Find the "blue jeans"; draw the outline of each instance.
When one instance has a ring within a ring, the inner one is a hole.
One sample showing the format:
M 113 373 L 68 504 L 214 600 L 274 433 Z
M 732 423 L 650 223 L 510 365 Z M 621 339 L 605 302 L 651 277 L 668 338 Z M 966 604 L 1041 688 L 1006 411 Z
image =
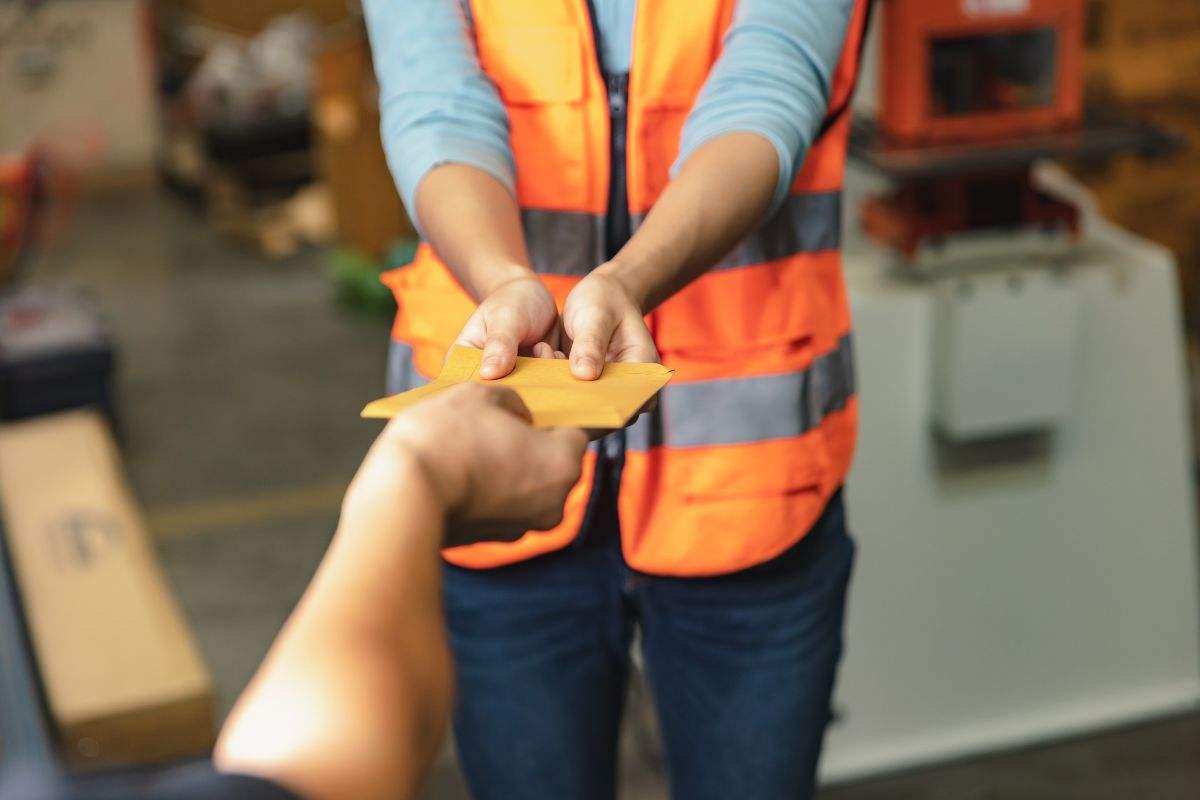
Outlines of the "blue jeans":
M 640 628 L 644 663 L 659 717 L 672 796 L 684 800 L 779 800 L 811 797 L 822 736 L 830 716 L 830 698 L 840 653 L 844 603 L 855 548 L 846 531 L 840 492 L 834 496 L 815 528 L 796 546 L 772 562 L 729 576 L 692 579 L 655 577 L 634 572 L 622 561 L 610 497 L 575 546 L 510 567 L 479 572 L 446 565 L 445 598 L 459 685 L 454 724 L 460 761 L 476 800 L 611 800 L 615 795 L 617 737 L 629 668 L 629 649 L 635 627 Z

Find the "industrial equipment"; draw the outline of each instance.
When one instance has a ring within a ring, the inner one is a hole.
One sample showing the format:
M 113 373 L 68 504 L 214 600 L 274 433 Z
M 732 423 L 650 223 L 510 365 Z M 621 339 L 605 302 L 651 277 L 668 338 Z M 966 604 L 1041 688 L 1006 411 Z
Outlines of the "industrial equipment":
M 1169 136 L 1079 105 L 1078 56 L 1082 44 L 1083 0 L 888 0 L 866 53 L 879 70 L 861 86 L 846 195 L 845 269 L 854 313 L 861 434 L 847 494 L 849 524 L 860 545 L 849 605 L 846 648 L 821 775 L 838 780 L 1046 740 L 1197 706 L 1200 701 L 1200 611 L 1197 606 L 1195 491 L 1178 283 L 1172 255 L 1106 221 L 1083 188 L 1046 159 L 1104 158 L 1116 152 L 1155 152 L 1171 146 Z
M 882 25 L 884 68 L 881 72 L 880 124 L 893 138 L 907 143 L 986 142 L 1006 137 L 1077 126 L 1082 121 L 1083 99 L 1082 87 L 1084 4 L 1081 0 L 887 0 Z

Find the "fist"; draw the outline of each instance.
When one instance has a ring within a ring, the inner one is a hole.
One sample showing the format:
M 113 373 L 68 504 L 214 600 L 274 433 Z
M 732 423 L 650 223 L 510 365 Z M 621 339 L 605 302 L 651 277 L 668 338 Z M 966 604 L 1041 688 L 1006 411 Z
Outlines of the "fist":
M 381 472 L 389 472 L 388 459 L 413 460 L 435 489 L 446 511 L 447 546 L 490 540 L 513 540 L 529 529 L 546 530 L 560 523 L 567 494 L 579 479 L 587 437 L 578 429 L 533 429 L 528 410 L 515 392 L 504 387 L 470 383 L 456 386 L 406 410 L 387 425 L 362 468 L 369 472 L 379 460 Z

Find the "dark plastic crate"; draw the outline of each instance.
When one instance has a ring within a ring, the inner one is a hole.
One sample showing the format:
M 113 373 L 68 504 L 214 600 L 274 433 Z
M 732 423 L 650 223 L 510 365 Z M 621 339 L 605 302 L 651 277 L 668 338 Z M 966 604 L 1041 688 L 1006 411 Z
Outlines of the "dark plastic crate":
M 98 407 L 115 422 L 115 412 L 112 389 L 115 360 L 114 347 L 95 304 L 76 293 L 26 289 L 0 299 L 0 420 L 14 420 L 81 407 Z

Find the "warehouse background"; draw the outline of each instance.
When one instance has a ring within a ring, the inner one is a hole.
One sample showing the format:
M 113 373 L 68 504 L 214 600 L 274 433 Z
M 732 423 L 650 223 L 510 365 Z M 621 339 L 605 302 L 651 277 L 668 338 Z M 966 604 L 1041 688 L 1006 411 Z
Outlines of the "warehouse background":
M 209 693 L 219 720 L 228 710 L 302 590 L 333 531 L 343 490 L 379 426 L 357 418 L 363 402 L 380 395 L 392 303 L 377 274 L 411 258 L 415 237 L 390 180 L 378 138 L 377 96 L 365 34 L 353 3 L 337 0 L 226 2 L 219 0 L 51 0 L 0 5 L 0 279 L 93 308 L 116 355 L 110 408 L 121 461 L 158 559 L 212 678 Z M 1194 387 L 1200 374 L 1200 4 L 1167 0 L 1093 0 L 1089 5 L 1086 81 L 1089 98 L 1159 125 L 1180 139 L 1175 153 L 1153 161 L 1129 154 L 1100 167 L 1069 165 L 1115 222 L 1170 249 L 1178 261 Z M 829 787 L 824 798 L 1188 798 L 1200 793 L 1200 711 L 1091 736 Z M 651 713 L 634 687 L 622 764 L 627 798 L 662 795 Z M 448 748 L 426 793 L 431 799 L 468 796 Z

